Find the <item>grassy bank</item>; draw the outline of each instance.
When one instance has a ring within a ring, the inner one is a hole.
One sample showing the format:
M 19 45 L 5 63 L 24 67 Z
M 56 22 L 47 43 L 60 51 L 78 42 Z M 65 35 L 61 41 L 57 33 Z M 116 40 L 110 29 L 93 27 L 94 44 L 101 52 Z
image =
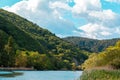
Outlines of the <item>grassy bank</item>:
M 120 70 L 87 70 L 86 72 L 85 70 L 80 78 L 80 80 L 120 80 Z

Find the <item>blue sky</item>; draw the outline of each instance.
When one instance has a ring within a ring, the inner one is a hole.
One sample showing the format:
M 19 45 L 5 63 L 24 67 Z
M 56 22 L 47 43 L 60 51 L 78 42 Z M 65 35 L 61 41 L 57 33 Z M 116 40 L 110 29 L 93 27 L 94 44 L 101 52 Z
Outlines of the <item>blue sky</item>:
M 97 39 L 105 39 L 116 38 L 120 38 L 120 22 L 119 24 L 120 18 L 120 0 L 0 0 L 0 7 L 11 12 L 13 12 L 33 22 L 38 24 L 39 26 L 49 30 L 53 33 L 60 37 L 75 36 L 85 37 Z
M 108 2 L 104 1 L 106 0 L 101 0 L 102 2 L 102 6 L 103 4 L 102 8 L 105 9 L 110 9 L 115 12 L 120 14 L 120 3 L 119 3 L 120 1 L 120 0 L 118 0 L 119 2 L 115 3 L 111 2 L 112 3 Z
M 0 7 L 8 6 L 12 6 L 13 5 L 17 2 L 22 1 L 20 0 L 0 0 Z

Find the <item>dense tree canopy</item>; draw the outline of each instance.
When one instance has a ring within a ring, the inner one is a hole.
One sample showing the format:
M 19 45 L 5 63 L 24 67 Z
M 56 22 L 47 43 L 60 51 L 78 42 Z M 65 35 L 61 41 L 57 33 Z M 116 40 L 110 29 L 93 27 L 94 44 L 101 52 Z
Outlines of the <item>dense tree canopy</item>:
M 119 40 L 120 40 L 119 38 L 114 39 L 102 40 L 92 39 L 80 37 L 66 37 L 68 38 L 64 38 L 62 39 L 71 43 L 77 47 L 78 47 L 83 50 L 85 50 L 91 52 L 100 52 L 106 49 L 107 47 L 115 45 L 115 43 Z
M 34 68 L 43 70 L 46 69 L 70 69 L 73 67 L 75 68 L 81 64 L 88 58 L 85 51 L 82 51 L 71 44 L 61 39 L 50 32 L 48 30 L 41 28 L 37 25 L 17 15 L 13 13 L 8 12 L 4 10 L 0 9 L 0 65 L 8 67 L 6 66 L 26 67 L 34 67 Z
M 109 47 L 104 51 L 98 54 L 95 53 L 95 54 L 90 55 L 88 61 L 87 59 L 83 65 L 83 68 L 88 69 L 88 68 L 101 67 L 109 67 L 117 69 L 120 69 L 120 41 L 118 41 L 115 46 L 111 46 Z

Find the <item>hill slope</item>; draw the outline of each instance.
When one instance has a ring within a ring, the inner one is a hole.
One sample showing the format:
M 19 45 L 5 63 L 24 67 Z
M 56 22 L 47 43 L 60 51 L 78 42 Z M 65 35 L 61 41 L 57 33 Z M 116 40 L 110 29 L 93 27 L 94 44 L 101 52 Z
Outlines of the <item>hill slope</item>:
M 23 18 L 13 13 L 8 12 L 4 10 L 0 9 L 0 60 L 0 65 L 3 65 L 5 57 L 2 62 L 2 58 L 4 54 L 7 53 L 8 57 L 11 57 L 8 55 L 10 52 L 15 54 L 15 56 L 17 52 L 18 53 L 23 53 L 24 55 L 20 55 L 17 57 L 22 56 L 23 56 L 23 59 L 26 59 L 25 56 L 26 55 L 30 56 L 30 54 L 29 53 L 37 55 L 36 51 L 42 54 L 46 54 L 49 58 L 45 58 L 49 60 L 50 61 L 46 61 L 46 63 L 53 64 L 55 67 L 56 68 L 49 68 L 52 69 L 60 69 L 65 67 L 63 66 L 65 65 L 68 66 L 67 68 L 72 69 L 70 68 L 68 67 L 71 66 L 73 65 L 71 64 L 76 62 L 76 65 L 78 65 L 84 62 L 85 59 L 87 59 L 87 57 L 84 53 L 84 51 L 82 51 L 69 43 L 63 40 L 58 37 L 57 37 L 53 34 L 47 30 L 39 27 L 39 26 Z M 56 62 L 51 59 L 54 57 L 58 60 L 58 59 L 63 61 L 60 61 L 59 60 L 60 64 L 55 64 Z M 11 52 L 12 48 L 11 46 L 14 46 L 16 53 L 15 52 Z M 41 59 L 43 58 L 40 58 L 46 56 L 44 55 L 40 55 L 38 56 L 42 56 L 38 58 Z M 33 52 L 26 52 L 28 51 L 35 51 Z M 33 65 L 37 66 L 36 65 L 36 64 L 38 65 L 38 63 L 37 63 Z M 43 68 L 41 69 L 47 69 L 42 66 Z M 64 62 L 64 64 L 61 68 L 61 66 Z M 17 51 L 19 50 L 21 50 L 22 51 Z M 17 61 L 16 66 L 18 63 Z M 43 60 L 45 59 L 44 57 Z M 21 63 L 20 61 L 19 63 Z M 53 63 L 54 61 L 55 63 Z M 38 66 L 36 67 L 38 68 Z M 57 66 L 57 68 L 56 67 Z
M 85 50 L 91 52 L 100 52 L 106 49 L 107 47 L 115 45 L 115 44 L 119 39 L 120 41 L 119 37 L 117 40 L 117 38 L 115 39 L 101 40 L 93 39 L 78 37 L 66 37 L 68 38 L 64 38 L 62 39 L 73 44 L 83 50 Z
M 43 52 L 43 50 L 41 50 L 42 48 L 40 44 L 36 41 L 34 40 L 36 39 L 34 39 L 29 35 L 25 33 L 25 32 L 21 30 L 17 27 L 11 23 L 0 16 L 0 26 L 1 36 L 3 32 L 5 35 L 2 36 L 8 35 L 8 36 L 12 36 L 19 47 L 19 48 L 23 49 L 21 48 L 28 50 L 33 50 Z M 7 36 L 7 39 L 6 40 L 9 38 Z

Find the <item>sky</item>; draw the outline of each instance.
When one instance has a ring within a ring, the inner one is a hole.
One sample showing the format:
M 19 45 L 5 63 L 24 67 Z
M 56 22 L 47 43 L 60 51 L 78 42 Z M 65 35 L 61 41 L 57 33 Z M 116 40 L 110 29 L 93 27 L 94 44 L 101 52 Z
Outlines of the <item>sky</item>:
M 85 37 L 89 38 L 98 39 L 107 39 L 116 38 L 120 38 L 120 0 L 0 0 L 0 8 L 2 8 L 8 11 L 13 12 L 37 24 L 41 27 L 47 29 L 53 33 L 60 37 L 75 36 Z

